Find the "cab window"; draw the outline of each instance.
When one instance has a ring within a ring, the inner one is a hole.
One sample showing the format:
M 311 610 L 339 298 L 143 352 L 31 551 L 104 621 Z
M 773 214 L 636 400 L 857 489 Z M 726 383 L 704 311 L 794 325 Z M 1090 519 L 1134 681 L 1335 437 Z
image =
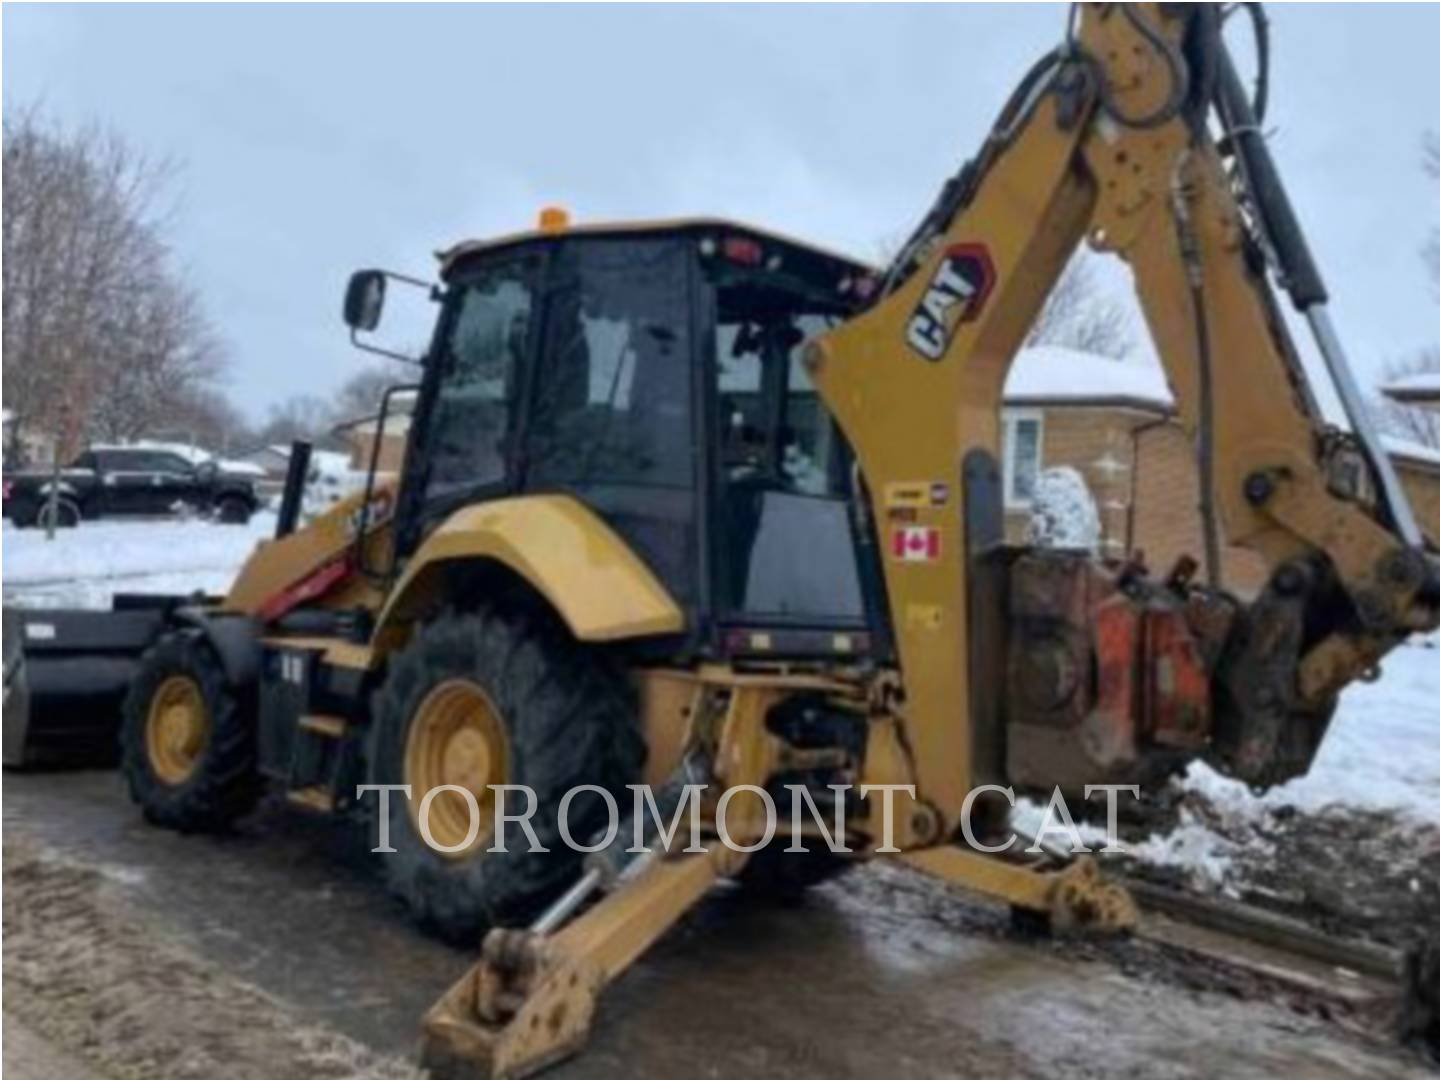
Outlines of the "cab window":
M 587 487 L 594 484 L 678 488 L 692 485 L 691 358 L 686 249 L 671 239 L 590 239 L 566 245 L 557 256 L 548 307 L 546 339 L 528 440 L 529 480 L 533 485 Z
M 450 300 L 452 307 L 437 359 L 440 366 L 427 432 L 426 501 L 446 500 L 502 484 L 507 477 L 514 417 L 529 340 L 533 305 L 533 261 L 517 259 L 478 269 L 453 287 Z
M 741 316 L 718 325 L 717 340 L 722 465 L 729 480 L 768 476 L 779 489 L 814 495 L 840 494 L 839 456 L 834 427 L 802 362 L 804 343 L 837 323 L 838 316 L 801 312 L 754 323 Z

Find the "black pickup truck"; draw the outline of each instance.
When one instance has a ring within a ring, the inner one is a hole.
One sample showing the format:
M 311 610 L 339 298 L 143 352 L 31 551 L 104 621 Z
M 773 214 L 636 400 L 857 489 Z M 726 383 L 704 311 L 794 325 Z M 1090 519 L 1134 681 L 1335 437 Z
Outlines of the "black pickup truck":
M 56 475 L 48 469 L 8 473 L 3 476 L 3 515 L 19 527 L 47 524 L 51 484 L 57 482 L 56 525 L 73 526 L 83 519 L 122 516 L 157 516 L 188 512 L 204 514 L 224 523 L 245 524 L 259 504 L 251 478 L 227 472 L 212 461 L 195 465 L 179 454 L 163 450 L 135 447 L 97 447 L 83 453 Z

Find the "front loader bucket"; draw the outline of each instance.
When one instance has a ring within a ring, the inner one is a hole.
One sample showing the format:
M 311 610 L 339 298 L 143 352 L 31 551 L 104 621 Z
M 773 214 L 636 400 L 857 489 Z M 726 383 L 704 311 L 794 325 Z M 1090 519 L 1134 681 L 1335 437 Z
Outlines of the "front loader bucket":
M 140 656 L 162 630 L 172 598 L 154 598 L 128 604 L 118 598 L 115 611 L 3 608 L 4 703 L 3 714 L 3 763 L 7 768 L 44 764 L 113 765 L 117 756 L 121 701 L 138 667 Z

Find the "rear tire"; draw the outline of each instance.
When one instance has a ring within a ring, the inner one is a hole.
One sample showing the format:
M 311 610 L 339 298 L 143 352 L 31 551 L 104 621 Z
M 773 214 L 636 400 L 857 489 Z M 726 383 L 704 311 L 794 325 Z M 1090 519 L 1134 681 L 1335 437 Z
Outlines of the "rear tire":
M 821 836 L 807 836 L 802 839 L 806 851 L 786 851 L 795 841 L 791 831 L 792 799 L 790 784 L 803 784 L 822 795 L 828 795 L 821 785 L 840 782 L 841 778 L 836 772 L 828 771 L 805 774 L 787 774 L 769 785 L 768 790 L 777 808 L 778 826 L 776 835 L 766 847 L 750 855 L 736 877 L 737 882 L 753 897 L 761 901 L 786 905 L 799 903 L 806 891 L 850 869 L 855 860 L 851 857 L 833 852 Z M 828 822 L 833 812 L 829 803 L 822 799 L 819 803 L 821 813 Z
M 252 514 L 251 505 L 245 500 L 237 496 L 228 496 L 223 498 L 217 503 L 216 514 L 216 520 L 223 524 L 246 525 Z
M 213 831 L 221 829 L 254 807 L 262 790 L 257 767 L 254 707 L 229 685 L 217 657 L 197 630 L 180 630 L 167 633 L 143 656 L 139 672 L 126 695 L 121 739 L 122 769 L 132 798 L 150 822 L 182 831 Z M 187 704 L 197 703 L 203 712 L 198 731 L 185 728 Z M 172 709 L 181 713 L 178 722 L 173 719 Z M 176 704 L 165 705 L 172 696 Z
M 38 512 L 38 505 L 27 499 L 16 500 L 11 508 L 9 517 L 14 527 L 19 528 L 33 527 L 36 523 Z
M 751 856 L 737 876 L 737 882 L 754 898 L 767 902 L 789 905 L 801 902 L 805 892 L 847 871 L 852 865 L 854 860 L 830 851 L 821 839 L 807 838 L 808 852 L 785 852 L 790 839 L 777 836 L 776 840 Z
M 564 792 L 583 784 L 596 785 L 618 795 L 639 778 L 645 755 L 628 680 L 589 648 L 578 642 L 549 613 L 525 610 L 443 615 L 422 628 L 394 661 L 378 699 L 370 760 L 373 783 L 413 783 L 412 728 L 437 687 L 466 684 L 482 691 L 504 733 L 504 765 L 491 772 L 488 782 L 526 785 L 537 793 L 537 811 L 530 820 L 544 852 L 530 850 L 524 831 L 510 827 L 504 852 L 486 850 L 494 840 L 483 831 L 471 850 L 453 857 L 434 850 L 421 838 L 414 813 L 426 791 L 412 785 L 413 803 L 397 792 L 390 795 L 388 813 L 389 842 L 397 851 L 382 855 L 389 886 L 426 928 L 450 941 L 474 943 L 489 926 L 527 923 L 579 873 L 582 856 L 560 840 L 558 810 Z M 601 796 L 589 791 L 573 799 L 567 814 L 572 837 L 583 844 L 608 820 Z M 506 811 L 518 813 L 524 806 L 512 801 Z

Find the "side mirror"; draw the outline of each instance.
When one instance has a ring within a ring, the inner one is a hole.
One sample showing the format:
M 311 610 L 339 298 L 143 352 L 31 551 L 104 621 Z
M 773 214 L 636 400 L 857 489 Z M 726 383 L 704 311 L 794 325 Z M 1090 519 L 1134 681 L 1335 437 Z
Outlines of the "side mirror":
M 343 316 L 345 323 L 356 331 L 372 331 L 379 325 L 385 301 L 386 281 L 384 273 L 377 270 L 360 270 L 351 275 L 345 294 Z

